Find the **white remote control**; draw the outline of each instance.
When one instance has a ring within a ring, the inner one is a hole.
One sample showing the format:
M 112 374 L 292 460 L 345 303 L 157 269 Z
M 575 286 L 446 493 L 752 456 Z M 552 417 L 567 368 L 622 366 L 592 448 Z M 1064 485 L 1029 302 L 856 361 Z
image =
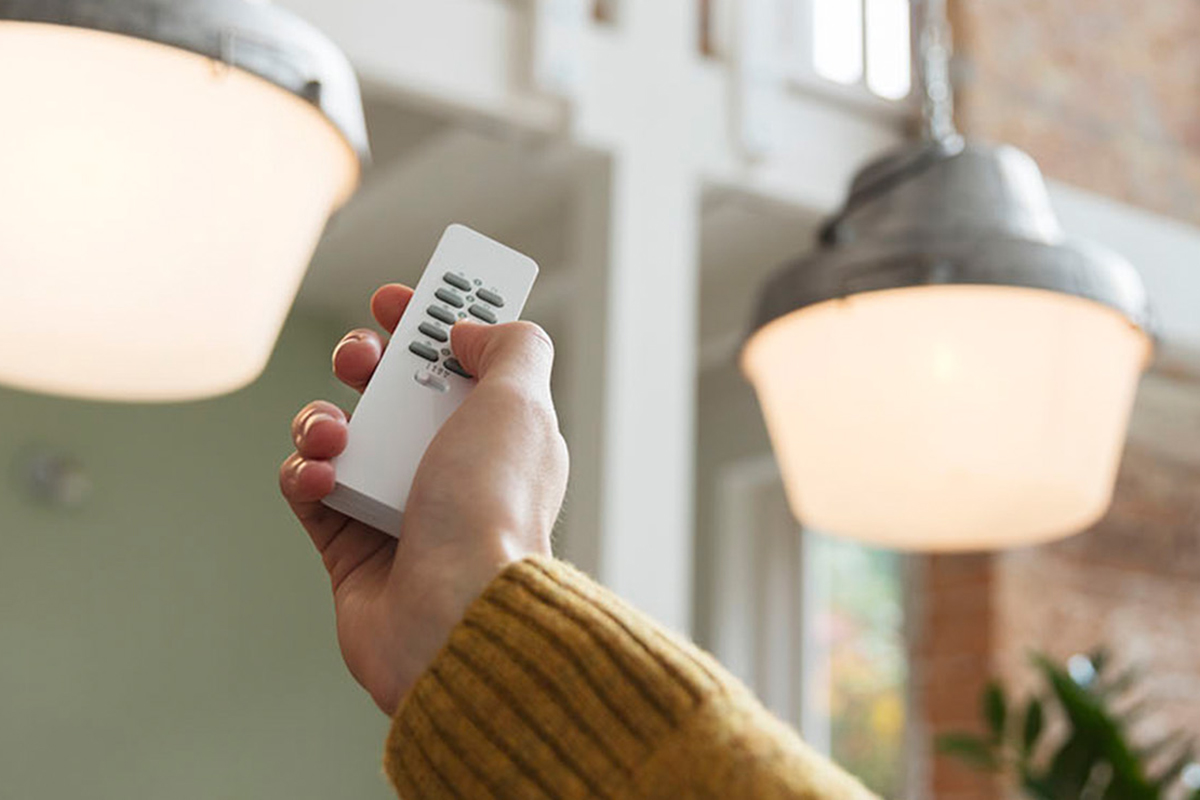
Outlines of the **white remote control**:
M 334 462 L 338 481 L 333 492 L 323 500 L 324 504 L 393 536 L 398 536 L 410 488 L 421 458 L 440 427 L 459 406 L 476 384 L 450 352 L 450 328 L 457 320 L 470 318 L 481 323 L 496 324 L 518 320 L 539 271 L 535 261 L 462 225 L 453 224 L 446 229 L 382 357 L 351 418 L 347 448 Z

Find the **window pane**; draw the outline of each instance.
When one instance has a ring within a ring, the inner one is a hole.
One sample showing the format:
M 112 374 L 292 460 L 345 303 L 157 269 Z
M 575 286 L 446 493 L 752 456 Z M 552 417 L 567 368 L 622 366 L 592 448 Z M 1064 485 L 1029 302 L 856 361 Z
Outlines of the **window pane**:
M 803 734 L 812 743 L 882 796 L 901 796 L 903 788 L 903 752 L 907 666 L 903 630 L 903 590 L 900 559 L 895 553 L 872 549 L 852 542 L 806 533 L 804 554 L 806 619 L 803 645 L 804 659 Z
M 910 8 L 908 0 L 867 0 L 867 83 L 872 93 L 887 99 L 901 99 L 909 94 L 911 87 L 910 24 Z
M 818 75 L 836 82 L 850 84 L 860 81 L 863 75 L 863 17 L 861 0 L 812 0 L 813 24 L 813 51 L 814 67 Z

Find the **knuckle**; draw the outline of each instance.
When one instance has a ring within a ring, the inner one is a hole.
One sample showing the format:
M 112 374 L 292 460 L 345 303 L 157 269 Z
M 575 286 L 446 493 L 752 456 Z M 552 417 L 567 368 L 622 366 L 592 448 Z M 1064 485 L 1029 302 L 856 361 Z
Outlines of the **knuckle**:
M 552 355 L 554 351 L 554 344 L 552 339 L 548 333 L 539 325 L 530 321 L 519 321 L 512 323 L 512 329 L 514 335 L 518 335 L 525 341 L 533 341 L 546 348 Z

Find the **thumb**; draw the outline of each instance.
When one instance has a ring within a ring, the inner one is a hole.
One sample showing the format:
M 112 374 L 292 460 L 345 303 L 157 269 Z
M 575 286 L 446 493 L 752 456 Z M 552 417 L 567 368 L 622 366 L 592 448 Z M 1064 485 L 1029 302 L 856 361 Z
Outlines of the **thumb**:
M 451 344 L 456 357 L 466 370 L 481 381 L 509 380 L 520 384 L 527 388 L 543 388 L 548 391 L 554 352 L 553 344 L 547 333 L 535 323 L 521 321 L 492 326 L 463 320 L 451 329 Z

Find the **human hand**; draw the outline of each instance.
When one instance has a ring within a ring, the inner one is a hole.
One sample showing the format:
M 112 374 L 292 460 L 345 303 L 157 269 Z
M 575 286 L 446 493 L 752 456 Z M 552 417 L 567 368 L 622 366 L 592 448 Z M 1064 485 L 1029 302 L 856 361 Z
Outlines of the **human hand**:
M 336 482 L 332 459 L 346 448 L 347 416 L 334 404 L 318 400 L 304 407 L 291 423 L 296 450 L 280 468 L 280 489 L 320 553 L 332 583 L 340 648 L 349 670 L 385 713 L 391 714 L 440 649 L 470 603 L 507 564 L 530 555 L 550 553 L 550 534 L 564 498 L 568 468 L 567 448 L 559 432 L 549 386 L 554 347 L 540 327 L 523 321 L 494 326 L 460 322 L 450 332 L 454 354 L 479 383 L 433 439 L 416 472 L 398 540 L 319 503 L 332 490 Z M 338 378 L 361 393 L 382 357 L 384 342 L 373 330 L 358 329 L 345 336 L 333 351 L 333 368 Z M 393 283 L 377 290 L 370 304 L 375 318 L 389 333 L 395 329 L 413 291 Z M 396 408 L 396 424 L 403 424 L 404 409 Z

